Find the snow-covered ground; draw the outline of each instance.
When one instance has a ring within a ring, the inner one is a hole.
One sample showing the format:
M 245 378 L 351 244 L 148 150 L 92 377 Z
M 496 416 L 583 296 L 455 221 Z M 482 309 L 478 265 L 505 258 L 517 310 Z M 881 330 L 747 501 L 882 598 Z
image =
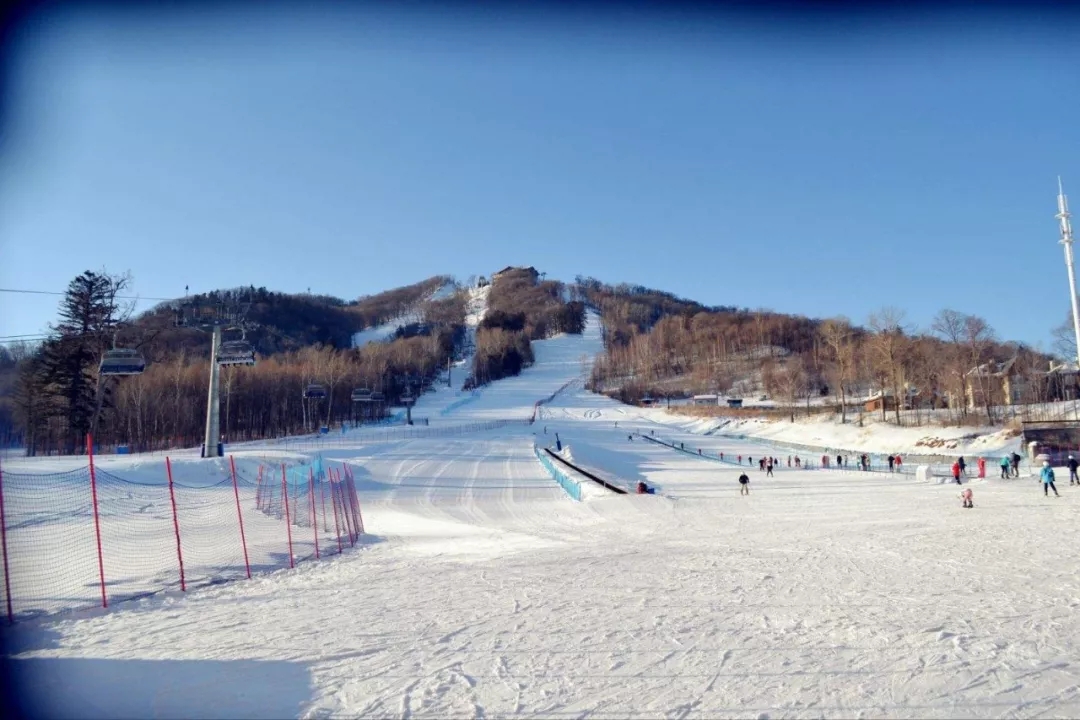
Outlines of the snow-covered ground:
M 984 456 L 991 458 L 1016 451 L 1023 453 L 1020 434 L 1016 430 L 990 427 L 897 426 L 866 415 L 861 427 L 855 416 L 842 425 L 835 417 L 819 415 L 792 421 L 758 419 L 703 419 L 694 424 L 699 431 L 751 437 L 767 442 L 792 444 L 824 448 L 875 453 L 899 453 L 903 455 Z
M 422 315 L 417 309 L 406 313 L 383 324 L 368 328 L 353 334 L 352 343 L 353 348 L 359 348 L 371 342 L 382 342 L 392 339 L 397 330 L 410 324 L 422 322 Z M 455 283 L 447 283 L 429 296 L 426 300 L 431 301 L 441 300 L 451 296 L 457 289 Z
M 600 340 L 595 321 L 584 334 L 536 343 L 537 363 L 520 377 L 496 383 L 442 420 L 529 416 L 536 400 L 569 387 L 541 409 L 536 424 L 462 436 L 368 442 L 324 452 L 324 460 L 352 467 L 364 510 L 368 542 L 340 556 L 193 592 L 160 594 L 109 609 L 26 621 L 4 632 L 17 683 L 35 714 L 88 717 L 991 717 L 1075 716 L 1080 713 L 1080 564 L 1061 544 L 1080 519 L 1080 491 L 1058 482 L 1062 497 L 1045 497 L 1034 479 L 973 482 L 975 509 L 961 509 L 956 488 L 876 473 L 778 469 L 774 479 L 752 469 L 750 497 L 738 496 L 740 470 L 630 437 L 654 432 L 692 447 L 755 456 L 770 449 L 755 440 L 703 434 L 698 420 L 621 405 L 575 385 Z M 572 501 L 536 460 L 533 444 L 554 444 L 556 434 L 574 463 L 630 485 L 642 480 L 658 488 L 655 497 L 588 492 L 582 502 Z M 136 462 L 150 476 L 157 458 L 110 458 L 111 473 Z M 419 401 L 437 410 L 437 392 Z

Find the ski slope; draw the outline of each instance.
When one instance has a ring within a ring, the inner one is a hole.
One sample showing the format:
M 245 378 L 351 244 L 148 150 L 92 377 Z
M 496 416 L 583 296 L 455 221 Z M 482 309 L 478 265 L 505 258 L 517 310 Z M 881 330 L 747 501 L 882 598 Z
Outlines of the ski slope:
M 738 496 L 739 467 L 712 462 L 629 436 L 653 433 L 695 448 L 756 457 L 770 449 L 759 442 L 695 434 L 694 420 L 628 407 L 581 390 L 582 358 L 599 349 L 599 330 L 591 317 L 587 333 L 536 343 L 537 364 L 518 377 L 494 384 L 438 421 L 529 415 L 536 400 L 567 388 L 540 409 L 537 423 L 455 437 L 364 442 L 323 452 L 324 461 L 350 465 L 362 499 L 368 542 L 338 557 L 188 593 L 162 594 L 109 609 L 42 618 L 5 631 L 18 686 L 32 690 L 28 706 L 39 714 L 87 717 L 680 717 L 1060 717 L 1080 715 L 1080 573 L 1066 542 L 1079 519 L 1080 491 L 1059 480 L 1060 498 L 1045 498 L 1033 479 L 973 481 L 975 509 L 962 510 L 955 486 L 918 483 L 909 476 L 779 468 L 774 479 L 751 469 L 751 496 Z M 534 445 L 553 444 L 556 434 L 572 461 L 629 486 L 642 480 L 658 488 L 655 497 L 589 492 L 583 502 L 571 501 L 534 458 Z M 152 476 L 158 458 L 109 458 L 114 472 L 125 462 Z
M 360 348 L 372 342 L 382 342 L 391 340 L 398 330 L 410 324 L 422 322 L 422 313 L 417 309 L 406 313 L 385 323 L 367 328 L 353 334 L 352 341 L 352 348 Z M 442 300 L 451 296 L 456 290 L 456 286 L 452 283 L 447 283 L 426 298 L 428 302 Z

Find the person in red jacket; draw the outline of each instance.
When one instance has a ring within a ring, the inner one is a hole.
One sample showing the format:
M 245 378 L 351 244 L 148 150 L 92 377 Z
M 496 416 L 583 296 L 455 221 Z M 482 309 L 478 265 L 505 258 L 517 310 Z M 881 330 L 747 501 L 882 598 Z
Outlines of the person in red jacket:
M 952 468 L 952 473 L 954 480 L 957 484 L 961 484 L 960 476 L 961 472 L 961 467 L 958 461 L 953 463 Z

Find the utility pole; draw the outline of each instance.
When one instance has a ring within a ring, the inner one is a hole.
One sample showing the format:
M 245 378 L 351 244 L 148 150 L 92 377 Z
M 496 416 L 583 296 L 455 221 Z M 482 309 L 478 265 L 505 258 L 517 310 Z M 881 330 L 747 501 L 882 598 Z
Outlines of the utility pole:
M 207 416 L 203 456 L 207 458 L 218 456 L 220 408 L 219 375 L 218 354 L 221 341 L 221 325 L 215 325 L 212 330 L 212 345 L 210 363 L 210 374 Z
M 1058 212 L 1055 217 L 1060 221 L 1061 243 L 1065 249 L 1065 259 L 1069 281 L 1073 323 L 1076 342 L 1077 364 L 1080 369 L 1080 311 L 1078 307 L 1073 251 L 1072 247 L 1073 239 L 1069 213 L 1067 203 L 1067 199 L 1063 192 L 1060 176 L 1059 177 Z

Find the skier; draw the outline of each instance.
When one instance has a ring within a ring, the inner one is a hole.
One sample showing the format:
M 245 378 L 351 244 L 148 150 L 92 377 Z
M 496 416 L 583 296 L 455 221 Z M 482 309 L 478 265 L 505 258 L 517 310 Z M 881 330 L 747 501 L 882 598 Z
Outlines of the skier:
M 966 476 L 966 464 L 963 456 L 959 456 L 957 463 L 959 467 L 960 472 Z
M 795 467 L 800 469 L 801 465 L 801 461 L 799 456 L 795 456 Z
M 1010 476 L 1010 470 L 1011 462 L 1009 456 L 1003 456 L 1000 461 L 1001 475 L 1001 479 L 1008 479 Z
M 749 495 L 749 478 L 745 472 L 739 476 L 738 480 L 740 484 L 740 495 Z
M 1019 464 L 1022 458 L 1019 454 L 1014 452 L 1011 457 L 1011 464 L 1014 477 L 1019 477 Z
M 1068 463 L 1068 467 L 1070 471 L 1070 485 L 1073 485 L 1075 479 L 1076 484 L 1080 485 L 1080 478 L 1077 474 L 1078 465 L 1080 465 L 1074 457 L 1073 455 L 1069 455 Z
M 1048 461 L 1044 461 L 1041 473 L 1042 482 L 1044 486 L 1044 496 L 1048 496 L 1048 490 L 1053 489 L 1056 497 L 1060 497 L 1060 496 L 1054 484 L 1054 473 Z
M 962 507 L 967 508 L 973 508 L 973 493 L 970 487 L 964 489 L 961 493 L 960 497 L 962 498 Z
M 961 471 L 961 467 L 959 462 L 954 462 L 952 466 L 952 475 L 956 484 L 961 484 L 960 475 Z
M 890 454 L 887 458 L 888 465 L 890 473 L 894 471 L 895 456 Z
M 842 456 L 838 454 L 836 457 L 836 466 L 838 469 L 842 467 L 842 460 L 843 460 Z
M 767 462 L 766 467 L 767 472 L 766 473 L 767 477 L 773 477 L 773 463 L 771 459 Z
M 899 454 L 898 453 L 895 457 L 895 462 L 898 470 L 902 462 L 901 458 Z

